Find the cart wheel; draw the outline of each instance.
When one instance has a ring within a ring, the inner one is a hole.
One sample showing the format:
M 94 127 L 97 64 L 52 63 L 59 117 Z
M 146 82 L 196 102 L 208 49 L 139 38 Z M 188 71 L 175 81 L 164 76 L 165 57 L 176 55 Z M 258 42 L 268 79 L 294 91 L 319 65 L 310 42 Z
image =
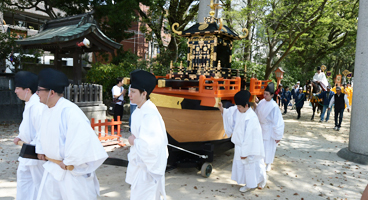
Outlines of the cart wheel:
M 208 178 L 210 175 L 212 171 L 212 164 L 207 162 L 206 162 L 202 165 L 201 170 L 201 175 L 206 178 Z

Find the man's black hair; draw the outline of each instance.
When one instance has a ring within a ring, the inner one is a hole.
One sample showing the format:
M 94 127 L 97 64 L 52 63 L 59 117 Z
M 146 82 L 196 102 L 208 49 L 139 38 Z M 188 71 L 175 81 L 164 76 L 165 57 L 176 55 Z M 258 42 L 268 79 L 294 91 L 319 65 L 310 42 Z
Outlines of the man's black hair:
M 147 100 L 151 99 L 150 98 L 149 94 L 147 92 L 146 99 Z M 144 91 L 139 89 L 138 89 L 141 95 Z
M 244 109 L 247 104 L 249 109 L 251 107 L 250 102 L 244 102 L 246 103 L 242 103 L 241 105 L 242 107 L 243 105 Z
M 118 77 L 116 80 L 116 84 L 118 84 L 124 79 L 122 77 Z

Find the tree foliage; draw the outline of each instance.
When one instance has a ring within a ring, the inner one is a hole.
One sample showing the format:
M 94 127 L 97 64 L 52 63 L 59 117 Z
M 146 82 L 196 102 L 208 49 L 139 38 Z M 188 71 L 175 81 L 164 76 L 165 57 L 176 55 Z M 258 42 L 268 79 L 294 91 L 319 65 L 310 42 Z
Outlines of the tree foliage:
M 273 71 L 281 66 L 286 72 L 283 81 L 295 82 L 299 80 L 304 81 L 312 77 L 316 67 L 324 64 L 335 74 L 346 69 L 353 71 L 357 28 L 358 9 L 359 5 L 358 0 L 345 1 L 337 0 L 249 0 L 220 0 L 223 8 L 222 16 L 227 26 L 240 33 L 243 28 L 247 28 L 250 33 L 245 40 L 234 41 L 233 55 L 234 57 L 232 66 L 242 68 L 247 65 L 249 76 L 256 74 L 259 79 L 265 79 L 274 78 Z M 78 14 L 94 10 L 95 18 L 99 20 L 101 27 L 108 37 L 118 41 L 131 37 L 133 35 L 126 31 L 133 22 L 141 18 L 142 22 L 141 31 L 145 33 L 146 40 L 156 42 L 160 52 L 158 57 L 147 63 L 158 76 L 166 73 L 171 60 L 179 62 L 186 60 L 186 40 L 171 32 L 171 25 L 177 21 L 180 25 L 177 29 L 182 32 L 189 24 L 195 20 L 198 12 L 199 0 L 66 0 L 62 1 L 58 0 L 21 0 L 16 2 L 9 0 L 4 0 L 1 5 L 6 7 L 13 6 L 13 9 L 35 8 L 46 13 L 52 18 L 61 17 L 52 9 L 57 8 L 63 11 L 68 15 Z M 125 59 L 125 54 L 121 52 L 113 62 L 117 64 Z
M 232 19 L 227 21 L 228 25 L 239 31 L 243 28 L 248 28 L 250 33 L 247 40 L 234 42 L 234 62 L 240 62 L 257 63 L 265 66 L 264 79 L 273 78 L 273 73 L 278 67 L 282 67 L 286 71 L 283 82 L 287 80 L 289 75 L 294 77 L 289 80 L 294 83 L 298 80 L 304 80 L 312 78 L 316 67 L 325 64 L 330 69 L 336 73 L 337 66 L 353 67 L 356 32 L 357 28 L 358 4 L 358 0 L 349 1 L 331 0 L 319 0 L 315 1 L 297 0 L 293 1 L 287 0 L 240 0 L 237 4 L 232 3 L 228 0 L 222 0 L 225 9 L 224 13 L 224 17 Z
M 298 43 L 283 64 L 286 68 L 290 68 L 292 64 L 300 68 L 300 78 L 312 76 L 317 66 L 325 65 L 329 71 L 333 71 L 333 77 L 345 69 L 352 71 L 354 62 L 356 38 L 357 32 L 358 1 L 352 1 L 350 2 L 340 2 L 330 6 L 331 12 L 319 21 L 317 27 L 312 30 L 307 34 L 301 37 Z
M 33 55 L 33 57 L 28 56 L 30 55 L 23 54 L 22 48 L 21 50 L 20 47 L 16 45 L 15 40 L 17 40 L 17 38 L 16 34 L 4 33 L 0 32 L 0 61 L 5 61 L 3 64 L 5 63 L 5 68 L 9 68 L 11 71 L 16 72 L 19 70 L 19 65 L 20 67 L 21 62 L 29 62 L 36 63 L 39 56 L 39 52 L 34 50 L 30 50 L 28 53 Z
M 191 22 L 195 20 L 198 12 L 199 4 L 199 0 L 153 0 L 150 5 L 149 9 L 147 11 L 140 9 L 139 13 L 145 25 L 141 27 L 141 31 L 145 33 L 147 40 L 157 42 L 160 53 L 158 57 L 153 61 L 165 68 L 164 72 L 169 67 L 170 61 L 180 61 L 185 60 L 186 54 L 186 40 L 178 36 L 171 31 L 171 27 L 176 21 L 180 26 L 176 30 L 182 31 Z M 166 46 L 165 43 L 169 43 Z
M 150 4 L 150 0 L 51 0 L 20 0 L 16 1 L 10 0 L 4 0 L 0 7 L 3 9 L 11 11 L 29 9 L 34 9 L 45 13 L 52 19 L 80 14 L 93 11 L 94 13 L 94 17 L 99 24 L 102 31 L 111 39 L 119 43 L 124 40 L 133 36 L 135 34 L 128 31 L 132 24 L 134 22 L 138 21 L 137 14 L 140 3 Z M 113 62 L 116 64 L 124 60 L 124 52 L 121 48 L 114 57 Z
M 10 56 L 14 50 L 18 50 L 13 48 L 16 48 L 15 42 L 15 38 L 10 36 L 10 34 L 8 33 L 1 33 L 0 31 L 0 60 L 3 61 L 7 61 L 11 63 L 11 59 Z M 13 57 L 13 62 L 15 66 L 19 65 L 20 59 L 19 61 L 18 57 Z M 8 67 L 10 66 L 5 66 Z

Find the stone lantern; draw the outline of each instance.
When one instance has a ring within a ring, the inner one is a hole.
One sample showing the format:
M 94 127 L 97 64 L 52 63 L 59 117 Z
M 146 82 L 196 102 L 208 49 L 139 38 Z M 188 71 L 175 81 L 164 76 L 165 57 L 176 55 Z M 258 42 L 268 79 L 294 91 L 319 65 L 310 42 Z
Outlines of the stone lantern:
M 277 88 L 280 84 L 282 78 L 283 80 L 283 75 L 285 71 L 280 67 L 279 68 L 275 70 L 275 74 L 277 81 Z

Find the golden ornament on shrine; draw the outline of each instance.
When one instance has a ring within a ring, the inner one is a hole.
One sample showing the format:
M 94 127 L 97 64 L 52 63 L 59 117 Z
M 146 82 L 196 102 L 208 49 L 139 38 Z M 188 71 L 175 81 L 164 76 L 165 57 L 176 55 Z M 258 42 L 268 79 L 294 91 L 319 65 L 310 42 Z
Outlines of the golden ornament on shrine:
M 206 23 L 199 23 L 201 24 L 198 28 L 198 30 L 203 30 L 207 28 L 208 26 L 208 24 Z

